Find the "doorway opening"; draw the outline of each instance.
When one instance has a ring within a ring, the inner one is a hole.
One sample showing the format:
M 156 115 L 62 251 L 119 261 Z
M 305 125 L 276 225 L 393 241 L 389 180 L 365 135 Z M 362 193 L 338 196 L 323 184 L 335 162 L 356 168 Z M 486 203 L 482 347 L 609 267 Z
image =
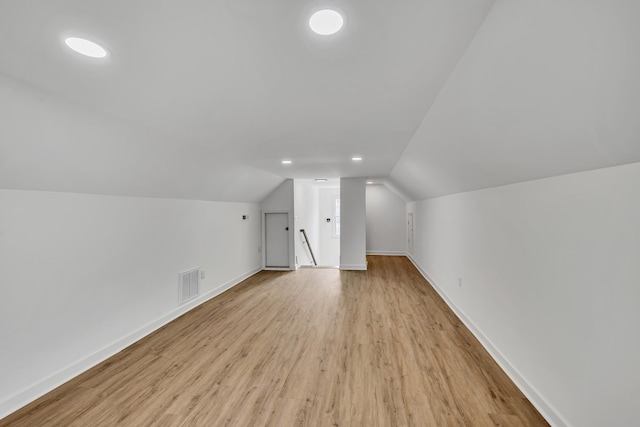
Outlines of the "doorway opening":
M 311 268 L 339 268 L 340 262 L 340 179 L 336 178 L 320 182 L 310 179 L 294 179 L 295 243 L 296 265 L 300 267 Z M 305 230 L 304 234 L 299 230 Z

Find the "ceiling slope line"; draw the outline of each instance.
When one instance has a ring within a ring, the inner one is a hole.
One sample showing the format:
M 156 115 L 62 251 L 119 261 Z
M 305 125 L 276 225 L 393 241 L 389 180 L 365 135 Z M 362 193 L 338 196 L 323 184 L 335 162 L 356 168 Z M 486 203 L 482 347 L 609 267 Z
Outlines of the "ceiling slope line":
M 460 55 L 451 68 L 428 108 L 423 119 L 416 127 L 412 135 L 393 168 L 391 170 L 388 176 L 391 177 L 392 174 L 400 161 L 404 156 L 409 147 L 413 141 L 418 131 L 426 120 L 430 113 L 432 108 L 436 103 L 445 87 L 446 87 L 455 71 L 466 54 L 470 46 L 473 42 L 481 29 L 485 24 L 488 18 L 492 12 L 498 0 L 493 0 L 491 6 L 478 26 L 473 35 L 469 40 Z M 408 193 L 403 185 L 403 193 Z M 397 181 L 395 184 L 400 185 Z

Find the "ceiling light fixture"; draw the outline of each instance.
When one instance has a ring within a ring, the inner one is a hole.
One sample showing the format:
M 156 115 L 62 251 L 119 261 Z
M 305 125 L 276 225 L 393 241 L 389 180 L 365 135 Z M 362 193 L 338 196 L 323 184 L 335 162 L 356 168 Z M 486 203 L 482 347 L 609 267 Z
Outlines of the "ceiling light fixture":
M 315 179 L 315 182 L 325 182 L 328 180 L 325 178 L 319 178 Z
M 292 164 L 292 161 L 290 160 L 282 160 L 282 162 L 281 163 L 285 165 Z
M 65 39 L 65 44 L 71 49 L 83 55 L 88 56 L 94 58 L 103 58 L 107 56 L 107 50 L 101 46 L 91 41 L 82 38 L 74 37 L 70 37 Z
M 363 158 L 359 156 L 354 156 L 356 157 L 352 157 L 352 161 L 362 161 L 363 159 Z
M 336 33 L 342 28 L 344 21 L 341 14 L 334 10 L 327 9 L 315 12 L 310 18 L 309 23 L 310 28 L 316 33 L 320 35 L 330 35 Z
M 373 184 L 373 181 L 367 181 L 366 184 L 370 184 L 369 185 Z

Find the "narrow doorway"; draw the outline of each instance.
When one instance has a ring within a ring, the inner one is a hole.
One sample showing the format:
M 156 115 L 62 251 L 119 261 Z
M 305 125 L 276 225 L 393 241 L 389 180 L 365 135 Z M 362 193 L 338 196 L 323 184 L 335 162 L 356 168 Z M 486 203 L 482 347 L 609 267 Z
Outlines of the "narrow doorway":
M 295 262 L 297 267 L 339 267 L 340 245 L 340 180 L 336 178 L 326 179 L 294 179 L 294 222 Z

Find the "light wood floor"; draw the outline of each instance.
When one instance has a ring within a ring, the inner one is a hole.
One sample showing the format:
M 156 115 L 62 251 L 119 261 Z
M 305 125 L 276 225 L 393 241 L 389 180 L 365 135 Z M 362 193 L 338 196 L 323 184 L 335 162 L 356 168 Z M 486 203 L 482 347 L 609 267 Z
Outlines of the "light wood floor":
M 21 410 L 0 421 L 0 426 L 273 426 L 535 426 L 548 425 L 405 257 L 369 257 L 369 271 L 350 272 L 328 269 L 301 269 L 295 272 L 262 272 L 201 306 Z

